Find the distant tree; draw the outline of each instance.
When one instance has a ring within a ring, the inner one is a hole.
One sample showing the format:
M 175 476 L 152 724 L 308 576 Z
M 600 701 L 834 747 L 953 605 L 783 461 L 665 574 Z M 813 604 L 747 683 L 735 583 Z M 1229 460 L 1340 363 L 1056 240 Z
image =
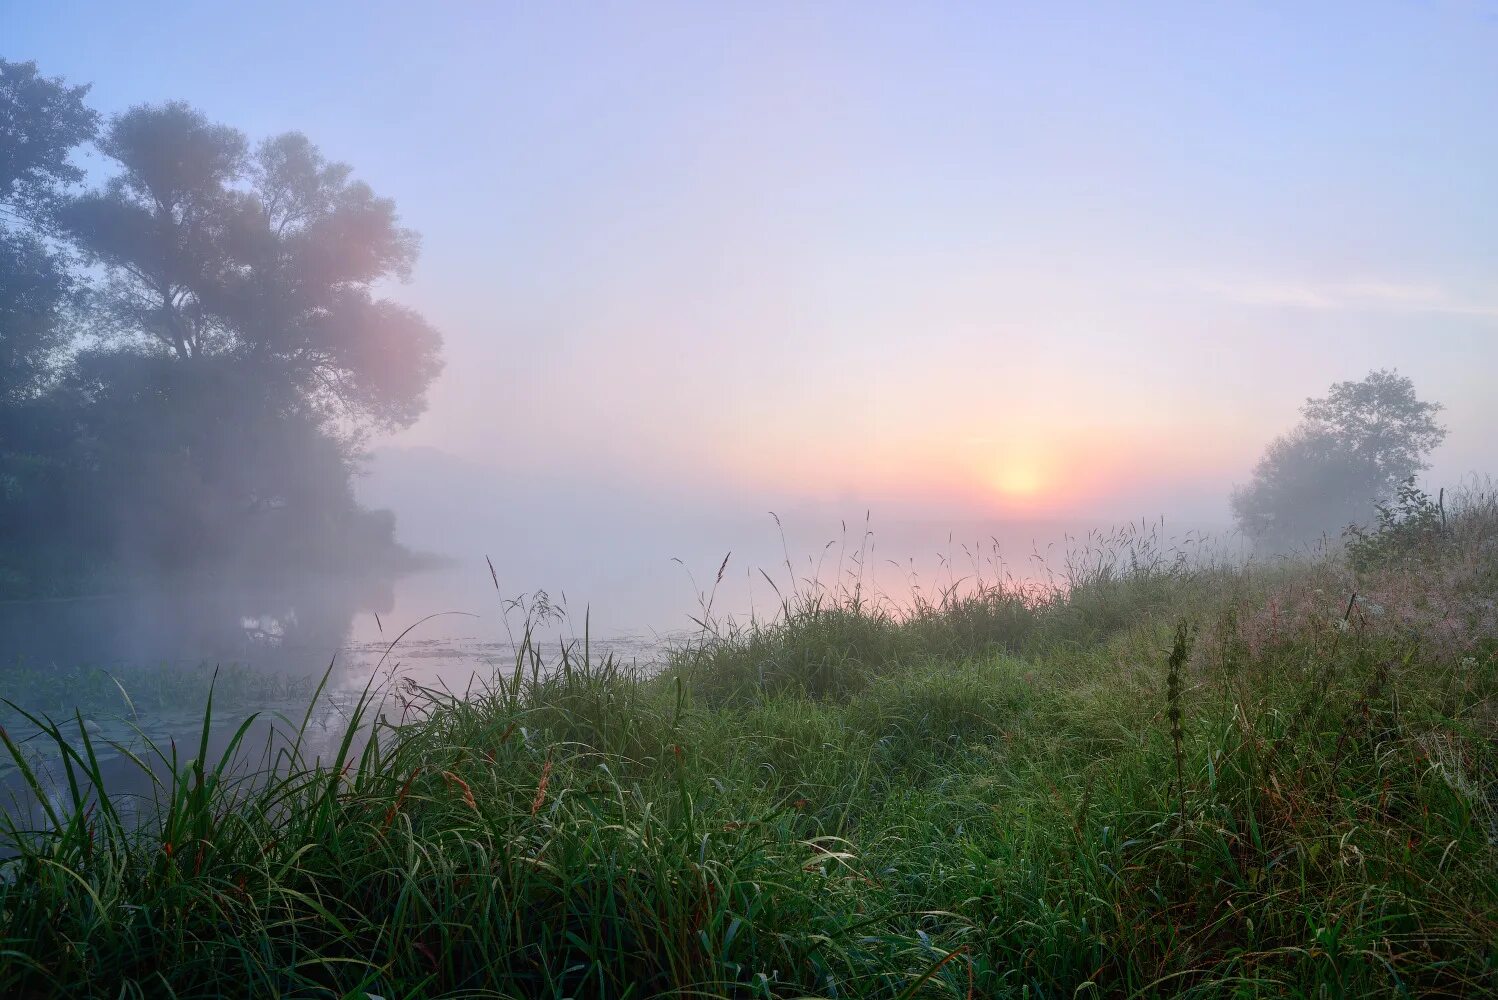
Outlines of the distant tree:
M 1418 400 L 1411 380 L 1393 371 L 1376 370 L 1362 380 L 1335 383 L 1324 398 L 1308 399 L 1301 411 L 1304 419 L 1293 431 L 1274 440 L 1256 466 L 1250 483 L 1233 491 L 1231 506 L 1240 529 L 1265 551 L 1286 551 L 1324 537 L 1337 538 L 1349 524 L 1367 524 L 1376 513 L 1376 504 L 1393 496 L 1401 484 L 1428 467 L 1425 458 L 1444 438 L 1446 431 L 1435 419 L 1442 405 Z
M 1447 431 L 1435 420 L 1443 405 L 1419 401 L 1411 379 L 1389 370 L 1374 370 L 1362 380 L 1333 383 L 1325 398 L 1308 400 L 1302 411 L 1308 422 L 1326 431 L 1341 446 L 1378 473 L 1380 485 L 1391 493 L 1399 482 L 1428 467 L 1425 457 L 1443 441 Z

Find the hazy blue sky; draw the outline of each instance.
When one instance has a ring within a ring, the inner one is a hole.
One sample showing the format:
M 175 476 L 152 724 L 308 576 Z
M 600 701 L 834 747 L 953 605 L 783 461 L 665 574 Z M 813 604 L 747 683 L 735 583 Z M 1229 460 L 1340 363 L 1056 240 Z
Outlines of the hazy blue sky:
M 1452 431 L 1436 476 L 1498 469 L 1498 5 L 1487 3 L 960 5 L 938 4 L 36 3 L 2 0 L 0 53 L 93 86 L 101 110 L 179 96 L 257 137 L 298 128 L 400 205 L 405 222 L 424 233 L 425 255 L 412 283 L 397 291 L 444 329 L 449 363 L 426 418 L 398 443 L 436 446 L 502 478 L 535 475 L 685 497 L 880 506 L 921 518 L 1057 515 L 1126 518 L 1157 510 L 1225 520 L 1227 491 L 1306 396 L 1375 367 L 1397 366 L 1446 406 Z

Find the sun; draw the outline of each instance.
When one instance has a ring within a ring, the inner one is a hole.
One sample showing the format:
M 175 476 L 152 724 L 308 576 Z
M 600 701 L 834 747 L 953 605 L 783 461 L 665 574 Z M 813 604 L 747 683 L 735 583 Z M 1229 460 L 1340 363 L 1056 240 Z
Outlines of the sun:
M 1045 478 L 1037 466 L 1031 463 L 1019 462 L 1011 462 L 1000 466 L 992 480 L 993 486 L 1003 495 L 1012 499 L 1032 499 L 1042 492 L 1045 487 Z
M 1011 514 L 1032 512 L 1047 506 L 1053 501 L 1065 478 L 1063 459 L 1049 443 L 1035 440 L 1019 440 L 995 442 L 980 439 L 973 442 L 974 446 L 967 459 L 968 487 L 981 502 L 993 506 L 997 513 Z

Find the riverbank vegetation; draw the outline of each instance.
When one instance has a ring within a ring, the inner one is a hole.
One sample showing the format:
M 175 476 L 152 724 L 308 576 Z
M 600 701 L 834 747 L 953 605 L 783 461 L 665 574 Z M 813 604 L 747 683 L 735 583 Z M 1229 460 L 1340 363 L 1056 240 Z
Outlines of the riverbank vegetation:
M 1444 505 L 1441 523 L 1395 511 L 1347 557 L 1243 565 L 1185 557 L 1131 532 L 1080 556 L 1063 585 L 970 584 L 899 609 L 857 585 L 791 590 L 775 620 L 705 632 L 648 675 L 592 655 L 585 638 L 552 664 L 524 645 L 514 666 L 465 699 L 401 682 L 364 700 L 340 746 L 316 759 L 294 718 L 263 748 L 156 745 L 138 756 L 156 791 L 134 811 L 93 785 L 95 746 L 78 720 L 50 724 L 64 794 L 37 794 L 5 827 L 0 902 L 0 993 L 8 996 L 587 997 L 938 997 L 1479 995 L 1498 988 L 1498 501 L 1478 491 Z

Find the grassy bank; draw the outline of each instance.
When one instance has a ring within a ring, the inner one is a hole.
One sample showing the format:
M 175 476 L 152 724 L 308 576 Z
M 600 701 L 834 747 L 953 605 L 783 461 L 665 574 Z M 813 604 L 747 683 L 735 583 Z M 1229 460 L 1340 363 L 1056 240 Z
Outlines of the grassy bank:
M 90 786 L 91 737 L 75 723 L 55 730 L 74 792 L 30 807 L 42 830 L 0 829 L 10 861 L 0 882 L 0 996 L 956 997 L 1473 995 L 1498 988 L 1498 584 L 1498 515 L 1475 497 L 1438 532 L 1390 533 L 1365 558 L 1243 568 L 1140 556 L 1139 539 L 1117 539 L 1111 556 L 1079 561 L 1064 588 L 967 587 L 901 613 L 852 589 L 790 596 L 776 620 L 702 638 L 657 676 L 640 677 L 577 646 L 554 673 L 531 658 L 466 702 L 403 686 L 370 701 L 335 759 L 312 763 L 292 723 L 265 749 L 236 746 L 220 757 L 168 745 L 140 765 L 161 776 L 144 830 Z

